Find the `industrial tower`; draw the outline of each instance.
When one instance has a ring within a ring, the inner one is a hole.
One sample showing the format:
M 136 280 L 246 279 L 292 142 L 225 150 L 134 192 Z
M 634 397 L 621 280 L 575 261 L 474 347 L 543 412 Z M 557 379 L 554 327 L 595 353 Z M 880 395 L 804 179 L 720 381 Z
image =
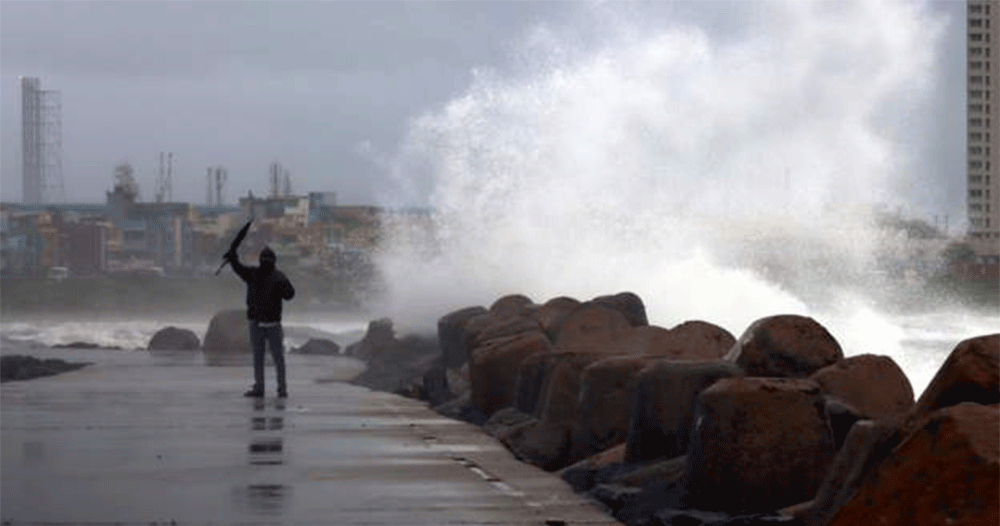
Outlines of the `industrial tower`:
M 65 200 L 62 167 L 61 97 L 58 91 L 40 89 L 40 78 L 20 76 L 22 104 L 22 198 L 25 203 L 50 203 L 61 202 Z

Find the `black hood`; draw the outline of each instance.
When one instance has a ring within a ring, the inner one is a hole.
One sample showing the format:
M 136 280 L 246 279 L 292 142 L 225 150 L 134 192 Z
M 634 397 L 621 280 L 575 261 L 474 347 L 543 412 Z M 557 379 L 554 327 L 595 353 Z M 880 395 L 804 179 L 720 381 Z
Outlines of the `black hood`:
M 265 247 L 260 253 L 259 256 L 260 267 L 263 269 L 270 270 L 275 267 L 276 259 L 276 255 L 269 247 Z

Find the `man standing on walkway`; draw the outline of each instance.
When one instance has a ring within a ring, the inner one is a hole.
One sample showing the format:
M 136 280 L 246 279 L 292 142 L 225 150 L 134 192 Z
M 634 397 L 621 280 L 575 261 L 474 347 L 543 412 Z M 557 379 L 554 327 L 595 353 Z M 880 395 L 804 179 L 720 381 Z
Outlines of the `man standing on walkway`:
M 294 297 L 295 291 L 291 283 L 283 273 L 275 268 L 276 254 L 267 246 L 259 254 L 260 267 L 250 267 L 242 265 L 235 250 L 231 250 L 223 256 L 231 265 L 234 271 L 247 285 L 247 295 L 246 299 L 250 341 L 253 347 L 254 385 L 243 395 L 249 397 L 264 397 L 264 372 L 265 342 L 269 348 L 275 367 L 278 397 L 287 398 L 287 390 L 281 320 L 283 300 L 290 300 Z

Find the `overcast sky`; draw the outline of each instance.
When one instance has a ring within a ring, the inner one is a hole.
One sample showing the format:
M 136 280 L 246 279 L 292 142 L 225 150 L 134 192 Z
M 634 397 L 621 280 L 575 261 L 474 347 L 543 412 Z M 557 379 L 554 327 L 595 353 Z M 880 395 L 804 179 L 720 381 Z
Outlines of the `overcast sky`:
M 159 151 L 173 151 L 177 156 L 173 178 L 174 200 L 205 201 L 205 167 L 219 164 L 229 169 L 228 202 L 250 190 L 259 195 L 268 192 L 267 165 L 278 160 L 291 172 L 294 191 L 337 191 L 342 203 L 375 203 L 393 189 L 383 160 L 396 154 L 412 120 L 460 96 L 472 82 L 476 71 L 515 69 L 523 42 L 540 27 L 567 28 L 589 13 L 583 2 L 488 1 L 158 2 L 3 2 L 0 6 L 0 110 L 2 133 L 0 196 L 5 201 L 21 200 L 19 75 L 39 76 L 44 89 L 60 90 L 62 97 L 64 179 L 67 199 L 76 202 L 101 202 L 111 185 L 114 166 L 125 159 L 136 167 L 143 198 L 152 199 Z M 931 9 L 945 27 L 943 38 L 936 42 L 935 86 L 924 127 L 913 131 L 911 146 L 920 150 L 921 173 L 907 191 L 921 213 L 963 214 L 964 188 L 961 171 L 964 159 L 963 2 L 933 2 Z M 751 2 L 610 3 L 636 13 L 645 24 L 669 24 L 681 19 L 700 26 L 719 39 L 740 38 L 747 25 L 740 20 L 755 13 Z M 429 181 L 420 180 L 412 204 L 426 203 Z

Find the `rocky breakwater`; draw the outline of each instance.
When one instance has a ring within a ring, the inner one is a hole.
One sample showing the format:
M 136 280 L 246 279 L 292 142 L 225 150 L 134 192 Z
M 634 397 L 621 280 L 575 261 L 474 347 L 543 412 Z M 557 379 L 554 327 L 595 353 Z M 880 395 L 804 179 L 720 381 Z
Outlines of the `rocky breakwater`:
M 668 329 L 649 324 L 641 298 L 629 292 L 582 301 L 562 296 L 539 304 L 522 295 L 504 296 L 491 305 L 462 308 L 439 318 L 437 336 L 396 336 L 388 319 L 373 322 L 363 340 L 348 348 L 348 353 L 368 361 L 369 370 L 354 382 L 427 400 L 442 414 L 480 424 L 523 460 L 560 475 L 576 489 L 605 504 L 609 513 L 626 524 L 664 525 L 735 524 L 997 524 L 1000 505 L 998 450 L 1000 334 L 973 338 L 959 343 L 920 399 L 915 402 L 911 383 L 891 358 L 870 353 L 846 357 L 836 338 L 816 320 L 798 315 L 776 315 L 757 320 L 737 338 L 712 323 L 694 320 Z

